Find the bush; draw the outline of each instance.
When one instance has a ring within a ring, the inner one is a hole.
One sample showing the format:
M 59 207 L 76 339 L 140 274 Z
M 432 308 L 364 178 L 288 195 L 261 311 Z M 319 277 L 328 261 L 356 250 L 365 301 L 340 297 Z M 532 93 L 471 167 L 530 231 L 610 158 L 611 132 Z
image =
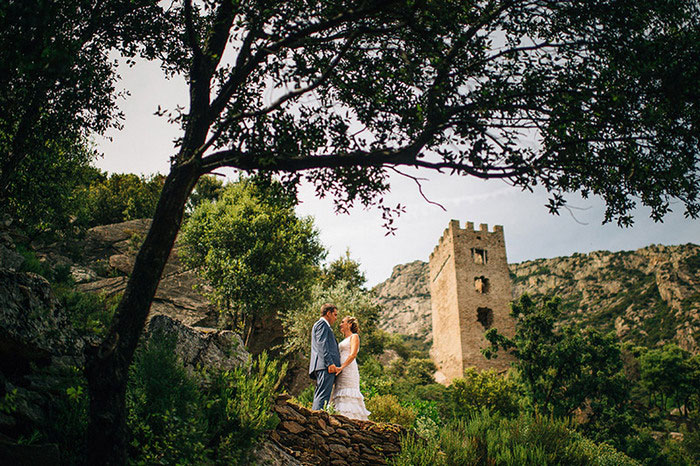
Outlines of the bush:
M 311 384 L 303 390 L 295 397 L 290 400 L 297 404 L 306 408 L 311 409 L 313 404 L 313 399 L 315 391 L 315 385 Z
M 393 395 L 377 395 L 367 401 L 367 409 L 371 412 L 370 419 L 377 422 L 384 422 L 398 424 L 408 428 L 413 425 L 417 415 L 416 411 L 411 407 L 406 407 L 401 405 L 397 397 Z
M 249 370 L 240 367 L 230 371 L 208 373 L 207 417 L 214 436 L 211 442 L 214 446 L 216 463 L 229 464 L 241 464 L 247 461 L 252 450 L 263 432 L 275 428 L 279 420 L 271 408 L 277 389 L 287 370 L 287 363 L 281 364 L 269 359 L 267 353 L 263 352 L 252 364 Z
M 93 293 L 85 293 L 71 289 L 57 288 L 56 293 L 57 297 L 67 312 L 68 318 L 74 328 L 81 334 L 90 334 L 100 336 L 104 336 L 120 299 L 121 295 L 117 295 L 110 297 Z
M 147 177 L 133 174 L 113 174 L 108 176 L 104 173 L 99 172 L 94 174 L 91 183 L 79 190 L 76 194 L 81 201 L 81 207 L 77 214 L 76 224 L 86 227 L 116 223 L 134 219 L 152 217 L 164 183 L 165 177 L 159 174 Z
M 499 413 L 507 416 L 518 413 L 519 391 L 516 383 L 509 376 L 501 376 L 495 370 L 482 371 L 472 368 L 467 368 L 464 373 L 464 377 L 453 380 L 452 384 L 448 388 L 453 412 L 456 417 L 462 417 L 485 408 L 495 413 Z
M 129 454 L 131 461 L 137 464 L 202 464 L 207 457 L 207 421 L 205 416 L 203 399 L 195 379 L 189 375 L 175 354 L 175 338 L 159 333 L 154 333 L 145 345 L 138 348 L 130 371 L 126 397 L 128 413 L 127 423 L 131 433 L 130 448 Z
M 439 434 L 434 440 L 422 441 L 408 436 L 403 439 L 401 453 L 392 460 L 393 465 L 416 465 L 420 464 L 449 465 L 534 465 L 556 464 L 577 465 L 634 465 L 638 463 L 606 444 L 596 444 L 569 429 L 567 422 L 536 415 L 523 415 L 514 419 L 508 419 L 485 410 L 473 414 L 468 418 L 458 420 L 441 429 Z

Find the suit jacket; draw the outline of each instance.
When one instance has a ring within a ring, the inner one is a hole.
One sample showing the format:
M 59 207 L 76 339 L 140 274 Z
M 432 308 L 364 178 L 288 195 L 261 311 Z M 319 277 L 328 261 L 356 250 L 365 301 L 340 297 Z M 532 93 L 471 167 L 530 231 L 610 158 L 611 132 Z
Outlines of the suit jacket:
M 320 370 L 326 370 L 330 365 L 334 364 L 339 367 L 340 365 L 340 356 L 337 341 L 329 324 L 324 318 L 320 318 L 314 325 L 312 329 L 311 340 L 311 353 L 309 371 L 309 376 L 315 379 L 315 371 Z

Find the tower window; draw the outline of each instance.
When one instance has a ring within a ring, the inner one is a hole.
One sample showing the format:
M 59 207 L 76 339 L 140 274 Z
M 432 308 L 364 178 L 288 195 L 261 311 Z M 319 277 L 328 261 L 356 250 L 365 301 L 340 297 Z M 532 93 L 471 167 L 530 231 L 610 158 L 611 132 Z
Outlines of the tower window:
M 471 250 L 473 259 L 476 264 L 486 264 L 487 262 L 487 251 L 483 249 L 473 248 Z
M 489 279 L 483 276 L 479 277 L 475 277 L 474 279 L 474 283 L 475 289 L 477 293 L 485 294 L 489 292 L 490 284 Z
M 490 308 L 482 307 L 478 307 L 477 310 L 477 321 L 483 326 L 486 331 L 492 326 L 493 322 L 493 312 Z

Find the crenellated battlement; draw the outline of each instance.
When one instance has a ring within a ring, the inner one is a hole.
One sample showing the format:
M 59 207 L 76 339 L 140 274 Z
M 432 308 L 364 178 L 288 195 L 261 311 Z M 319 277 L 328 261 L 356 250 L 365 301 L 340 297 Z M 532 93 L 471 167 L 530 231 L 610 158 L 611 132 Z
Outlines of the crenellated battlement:
M 489 238 L 494 237 L 504 240 L 504 231 L 502 225 L 496 225 L 493 227 L 493 231 L 489 231 L 488 224 L 483 223 L 479 224 L 479 228 L 477 231 L 474 227 L 474 222 L 467 221 L 464 228 L 461 228 L 459 220 L 451 219 L 446 229 L 445 229 L 433 251 L 430 255 L 431 260 L 447 240 L 448 238 L 452 240 L 457 236 L 468 235 L 470 236 L 469 240 L 480 240 L 482 236 Z

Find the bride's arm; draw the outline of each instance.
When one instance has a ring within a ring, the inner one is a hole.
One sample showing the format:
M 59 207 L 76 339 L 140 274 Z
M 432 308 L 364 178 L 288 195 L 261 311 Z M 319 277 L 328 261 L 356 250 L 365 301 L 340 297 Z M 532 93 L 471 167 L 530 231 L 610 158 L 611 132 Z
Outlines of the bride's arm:
M 359 350 L 359 334 L 352 334 L 350 341 L 350 353 L 347 359 L 340 368 L 341 370 L 348 366 L 356 357 Z

